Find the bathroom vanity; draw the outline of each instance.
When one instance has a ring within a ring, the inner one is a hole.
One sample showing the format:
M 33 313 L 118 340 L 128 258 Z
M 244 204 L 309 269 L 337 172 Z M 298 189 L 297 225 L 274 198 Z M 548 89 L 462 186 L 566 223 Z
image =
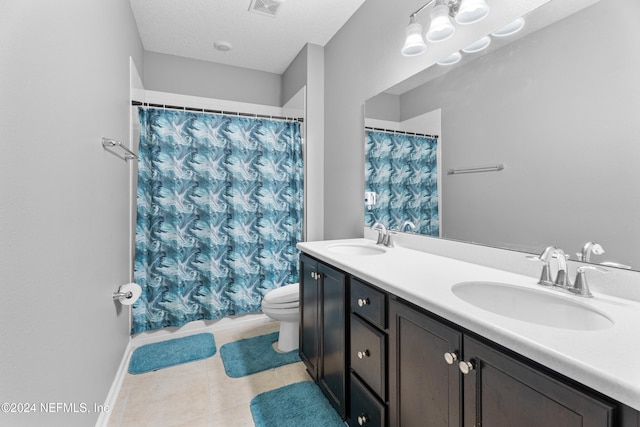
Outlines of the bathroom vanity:
M 640 371 L 631 362 L 640 349 L 640 340 L 634 326 L 640 324 L 640 303 L 598 294 L 594 298 L 575 301 L 578 297 L 557 293 L 540 287 L 533 278 L 405 248 L 384 248 L 367 239 L 301 243 L 301 338 L 300 354 L 310 373 L 337 411 L 352 426 L 483 426 L 498 427 L 529 426 L 640 427 Z M 502 291 L 508 293 L 509 305 L 518 308 L 518 298 L 531 296 L 531 305 L 543 303 L 538 319 L 518 320 L 518 314 L 498 314 L 465 301 L 458 290 L 467 288 L 485 293 L 497 292 L 494 299 L 500 301 Z M 575 323 L 562 318 L 566 306 Z M 486 284 L 506 285 L 496 291 Z M 554 312 L 553 305 L 564 307 Z

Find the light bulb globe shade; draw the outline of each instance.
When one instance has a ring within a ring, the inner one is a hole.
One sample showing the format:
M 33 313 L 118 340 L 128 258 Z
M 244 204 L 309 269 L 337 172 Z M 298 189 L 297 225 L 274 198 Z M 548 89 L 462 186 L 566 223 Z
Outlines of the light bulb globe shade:
M 462 0 L 455 18 L 456 22 L 460 24 L 470 24 L 478 22 L 487 16 L 490 10 L 490 8 L 484 0 Z
M 404 45 L 401 50 L 402 55 L 407 56 L 416 56 L 421 54 L 426 51 L 427 47 L 422 37 L 422 25 L 416 22 L 411 22 L 408 26 L 406 30 L 406 39 Z
M 426 34 L 426 39 L 430 42 L 441 42 L 446 40 L 453 36 L 455 32 L 455 27 L 452 23 L 449 16 L 449 7 L 443 3 L 434 7 L 430 13 L 431 19 L 430 27 Z
M 459 62 L 462 58 L 462 56 L 460 52 L 457 51 L 445 58 L 444 58 L 436 63 L 439 65 L 446 66 L 455 64 Z
M 491 38 L 489 36 L 485 36 L 468 46 L 462 49 L 463 52 L 468 53 L 475 53 L 485 49 L 489 46 L 491 42 Z
M 504 37 L 512 35 L 519 31 L 523 28 L 525 23 L 524 18 L 520 17 L 510 23 L 491 33 L 491 35 L 498 37 Z

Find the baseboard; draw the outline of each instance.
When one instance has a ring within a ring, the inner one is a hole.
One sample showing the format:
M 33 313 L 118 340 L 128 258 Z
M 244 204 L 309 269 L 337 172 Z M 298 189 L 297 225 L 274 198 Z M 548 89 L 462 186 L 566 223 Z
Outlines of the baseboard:
M 127 374 L 129 362 L 132 354 L 135 349 L 143 345 L 159 342 L 169 339 L 179 338 L 199 333 L 208 332 L 213 333 L 220 331 L 243 326 L 257 325 L 274 321 L 262 313 L 255 313 L 251 314 L 227 317 L 212 321 L 198 321 L 192 322 L 179 328 L 166 328 L 158 330 L 144 332 L 130 338 L 117 372 L 104 404 L 104 408 L 111 408 L 107 411 L 102 411 L 96 423 L 96 427 L 107 427 L 109 423 L 112 408 L 114 408 L 126 374 Z
M 108 408 L 107 410 L 101 411 L 96 423 L 96 427 L 107 427 L 109 423 L 112 410 L 115 406 L 119 394 L 126 374 L 128 370 L 129 363 L 132 352 L 131 339 L 126 347 L 115 377 L 105 401 L 103 408 Z

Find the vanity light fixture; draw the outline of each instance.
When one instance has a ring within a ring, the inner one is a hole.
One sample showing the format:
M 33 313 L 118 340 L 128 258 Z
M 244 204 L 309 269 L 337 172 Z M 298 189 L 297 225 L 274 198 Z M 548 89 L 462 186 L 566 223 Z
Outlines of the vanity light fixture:
M 405 56 L 416 56 L 425 52 L 427 47 L 422 36 L 422 25 L 417 22 L 416 16 L 426 8 L 435 3 L 434 7 L 430 13 L 431 20 L 429 28 L 425 35 L 426 40 L 430 42 L 441 42 L 446 40 L 453 36 L 456 29 L 450 18 L 454 18 L 458 24 L 471 24 L 479 21 L 488 15 L 489 11 L 489 7 L 484 0 L 431 0 L 410 15 L 410 21 L 406 31 L 406 37 L 404 45 L 400 52 Z
M 470 24 L 475 23 L 485 18 L 488 14 L 490 10 L 489 7 L 484 0 L 461 0 L 455 18 L 456 22 L 460 24 Z
M 521 30 L 524 26 L 525 22 L 524 18 L 520 17 L 490 34 L 496 37 L 504 37 L 512 35 L 516 33 Z
M 410 23 L 406 30 L 406 38 L 405 43 L 401 51 L 404 56 L 416 56 L 421 54 L 426 51 L 427 47 L 422 37 L 422 31 L 423 29 L 421 24 L 417 22 L 415 17 L 413 14 L 410 19 Z
M 462 58 L 462 56 L 460 52 L 457 51 L 445 58 L 437 62 L 438 65 L 444 65 L 442 66 L 452 65 L 458 63 Z
M 489 36 L 485 36 L 468 46 L 462 49 L 463 52 L 468 53 L 473 53 L 478 52 L 485 49 L 489 46 L 491 42 L 491 38 Z
M 449 14 L 450 12 L 449 7 L 446 3 L 446 0 L 437 0 L 436 5 L 430 13 L 431 21 L 430 26 L 426 34 L 427 41 L 432 42 L 440 42 L 448 39 L 454 35 L 455 31 L 455 27 L 452 23 Z

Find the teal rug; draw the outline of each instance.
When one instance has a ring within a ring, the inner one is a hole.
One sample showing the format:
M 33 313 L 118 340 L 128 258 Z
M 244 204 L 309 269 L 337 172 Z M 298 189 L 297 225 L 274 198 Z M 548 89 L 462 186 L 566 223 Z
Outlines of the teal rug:
M 134 351 L 131 358 L 128 371 L 131 374 L 139 374 L 158 370 L 164 368 L 177 365 L 210 357 L 216 353 L 216 347 L 213 335 L 209 333 L 203 333 L 194 335 L 141 346 Z
M 305 426 L 322 427 L 344 427 L 344 422 L 315 384 L 311 382 L 301 382 L 286 386 L 257 395 L 249 404 L 256 427 L 301 427 Z
M 229 377 L 236 378 L 245 376 L 270 369 L 300 361 L 297 349 L 286 353 L 277 353 L 271 345 L 278 340 L 278 332 L 273 333 L 232 342 L 224 345 L 220 348 L 220 354 L 224 365 L 225 371 Z

